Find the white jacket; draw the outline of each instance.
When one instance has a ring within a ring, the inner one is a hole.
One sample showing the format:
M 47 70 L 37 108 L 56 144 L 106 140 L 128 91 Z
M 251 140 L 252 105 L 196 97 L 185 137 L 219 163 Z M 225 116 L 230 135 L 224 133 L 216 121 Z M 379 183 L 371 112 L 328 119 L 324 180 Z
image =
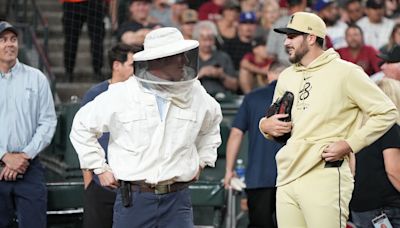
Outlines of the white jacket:
M 155 96 L 142 90 L 135 78 L 131 78 L 124 82 L 115 84 L 79 110 L 74 119 L 70 137 L 72 143 L 79 157 L 81 168 L 99 170 L 111 169 L 116 179 L 129 181 L 144 180 L 148 183 L 155 184 L 159 182 L 168 180 L 181 181 L 190 181 L 197 173 L 199 166 L 203 167 L 207 165 L 213 167 L 217 158 L 217 149 L 221 142 L 219 127 L 222 117 L 220 106 L 212 97 L 208 95 L 198 81 L 194 82 L 192 94 L 192 102 L 189 108 L 181 109 L 168 101 L 166 105 L 167 114 L 165 120 L 161 122 Z M 103 132 L 110 132 L 110 139 L 108 147 L 108 165 L 105 159 L 105 154 L 97 140 Z

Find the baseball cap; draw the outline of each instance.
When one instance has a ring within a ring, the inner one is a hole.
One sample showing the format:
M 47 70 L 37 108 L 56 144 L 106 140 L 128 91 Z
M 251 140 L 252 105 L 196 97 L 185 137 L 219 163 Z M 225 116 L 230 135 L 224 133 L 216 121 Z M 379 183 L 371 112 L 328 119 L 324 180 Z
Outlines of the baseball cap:
M 332 0 L 317 0 L 315 4 L 313 6 L 313 10 L 317 12 L 319 12 L 332 4 L 336 2 Z
M 183 24 L 188 23 L 196 23 L 198 20 L 198 15 L 196 11 L 191 9 L 187 9 L 185 10 L 184 10 L 181 16 L 181 21 Z
M 233 2 L 229 1 L 223 6 L 223 10 L 235 10 L 239 12 L 241 11 L 240 5 L 237 4 Z
M 253 12 L 243 12 L 241 13 L 240 14 L 239 19 L 239 23 L 256 23 L 257 19 L 256 18 L 256 14 Z
M 1 21 L 0 24 L 0 34 L 4 32 L 5 31 L 10 31 L 17 35 L 18 37 L 18 32 L 16 28 L 9 23 L 5 21 Z
M 286 27 L 282 28 L 275 28 L 274 31 L 278 33 L 287 34 L 312 34 L 324 39 L 325 39 L 326 33 L 327 33 L 326 26 L 322 19 L 320 17 L 313 13 L 303 12 L 298 12 L 291 15 L 291 16 L 289 21 Z
M 395 63 L 400 62 L 400 47 L 399 45 L 395 45 L 387 54 L 381 54 L 383 53 L 376 55 L 380 58 L 385 62 L 390 63 Z
M 366 8 L 379 9 L 385 8 L 384 7 L 384 1 L 382 0 L 368 0 L 366 3 Z

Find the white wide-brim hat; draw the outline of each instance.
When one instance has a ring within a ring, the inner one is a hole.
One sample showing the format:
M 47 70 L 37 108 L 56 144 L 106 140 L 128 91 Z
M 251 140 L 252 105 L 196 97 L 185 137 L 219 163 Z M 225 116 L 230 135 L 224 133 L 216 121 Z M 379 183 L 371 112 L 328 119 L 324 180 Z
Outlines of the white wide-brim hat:
M 134 61 L 144 61 L 157 59 L 182 53 L 195 48 L 199 47 L 199 42 L 195 40 L 184 40 L 183 36 L 179 30 L 175 28 L 171 27 L 165 27 L 157 29 L 150 32 L 145 36 L 144 45 L 144 50 L 139 52 L 135 53 L 133 57 Z

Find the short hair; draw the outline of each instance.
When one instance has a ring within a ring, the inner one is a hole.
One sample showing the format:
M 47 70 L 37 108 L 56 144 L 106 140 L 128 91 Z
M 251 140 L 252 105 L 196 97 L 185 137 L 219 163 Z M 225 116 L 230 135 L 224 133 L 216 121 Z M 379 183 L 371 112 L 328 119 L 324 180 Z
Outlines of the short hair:
M 285 68 L 287 68 L 289 65 L 277 60 L 275 61 L 273 61 L 270 65 L 268 69 L 268 71 L 276 73 L 280 74 L 278 73 L 282 72 Z
M 319 47 L 323 48 L 324 46 L 324 38 L 323 38 L 316 36 L 316 43 Z
M 210 30 L 216 39 L 219 35 L 219 34 L 218 30 L 214 22 L 208 20 L 204 20 L 197 23 L 196 24 L 193 29 L 193 33 L 192 35 L 193 39 L 199 40 L 200 36 L 201 30 L 206 29 Z
M 354 3 L 358 3 L 362 4 L 361 0 L 350 0 L 346 2 L 345 5 L 345 9 L 347 9 L 350 4 Z
M 111 71 L 113 68 L 113 62 L 116 61 L 123 63 L 127 61 L 128 52 L 129 53 L 133 53 L 133 54 L 142 50 L 143 49 L 142 46 L 136 45 L 130 45 L 122 43 L 119 43 L 114 46 L 108 51 L 108 58 L 109 64 Z
M 349 24 L 345 31 L 345 34 L 347 34 L 348 30 L 353 28 L 354 29 L 358 29 L 360 32 L 362 36 L 364 36 L 363 33 L 363 31 L 361 27 L 354 23 L 350 23 L 352 24 Z

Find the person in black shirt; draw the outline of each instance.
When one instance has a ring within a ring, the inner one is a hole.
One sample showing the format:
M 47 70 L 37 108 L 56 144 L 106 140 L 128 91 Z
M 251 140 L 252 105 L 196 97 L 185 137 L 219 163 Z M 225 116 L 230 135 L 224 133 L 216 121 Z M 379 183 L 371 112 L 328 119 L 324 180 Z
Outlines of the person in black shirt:
M 393 227 L 400 227 L 400 170 L 399 166 L 400 160 L 400 127 L 396 123 L 390 130 L 375 142 L 362 150 L 356 154 L 355 185 L 352 199 L 350 203 L 350 207 L 352 214 L 352 221 L 357 227 L 370 228 L 374 227 L 371 220 L 385 213 Z M 398 99 L 400 93 L 400 82 L 392 79 L 384 78 L 378 84 L 383 91 L 394 101 L 399 111 L 400 103 Z

